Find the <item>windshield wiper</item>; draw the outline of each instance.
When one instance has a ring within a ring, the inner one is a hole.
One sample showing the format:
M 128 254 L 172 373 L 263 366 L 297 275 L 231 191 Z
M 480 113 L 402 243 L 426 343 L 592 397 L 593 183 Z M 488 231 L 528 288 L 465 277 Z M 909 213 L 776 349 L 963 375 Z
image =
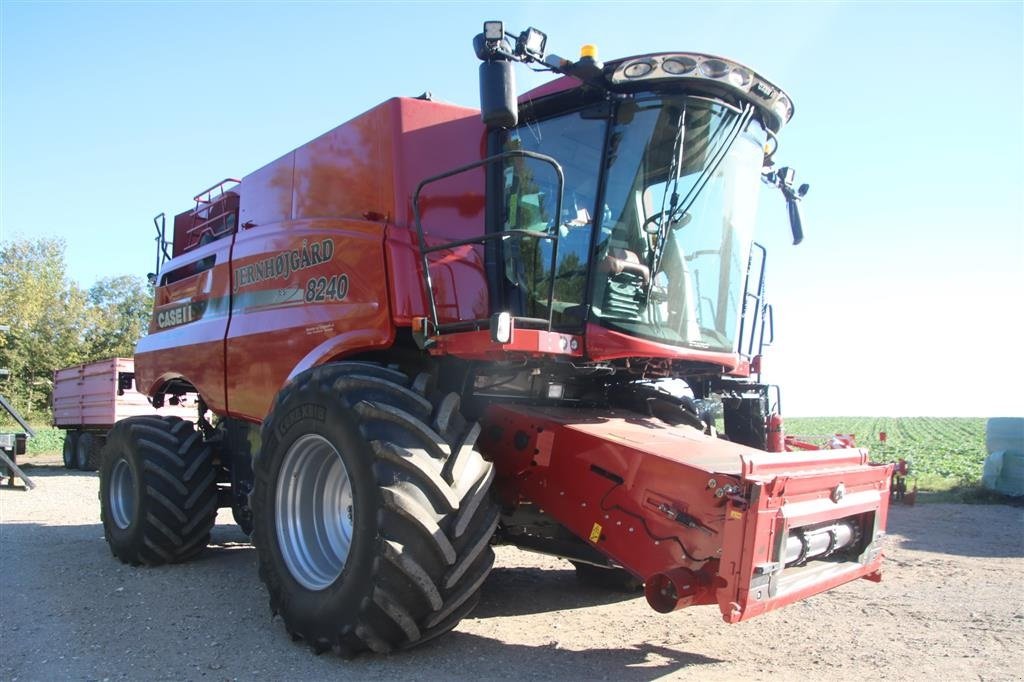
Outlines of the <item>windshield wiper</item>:
M 667 216 L 665 211 L 663 198 L 662 211 L 659 215 L 657 240 L 652 250 L 649 265 L 652 276 L 658 272 L 668 237 L 668 232 L 671 225 L 682 220 L 706 186 L 725 158 L 739 134 L 744 129 L 754 113 L 754 107 L 748 104 L 735 119 L 731 127 L 720 126 L 712 135 L 707 147 L 712 148 L 717 138 L 726 130 L 724 137 L 709 163 L 708 162 L 680 204 L 677 191 L 679 179 L 682 169 L 686 106 L 682 109 L 678 120 L 673 165 L 670 169 L 673 185 Z M 651 284 L 647 288 L 647 300 L 651 297 Z
M 683 149 L 683 143 L 685 131 L 686 106 L 684 102 L 680 110 L 676 123 L 676 133 L 673 145 L 672 165 L 669 169 L 672 184 L 671 193 L 665 192 L 662 197 L 662 204 L 660 212 L 648 218 L 644 225 L 644 231 L 647 232 L 647 224 L 657 217 L 657 240 L 652 249 L 648 265 L 652 275 L 657 271 L 655 266 L 661 263 L 661 255 L 667 235 L 667 226 L 671 221 L 671 217 L 674 213 L 679 201 L 678 184 L 682 171 Z M 650 285 L 648 291 L 648 299 L 650 294 Z M 669 202 L 666 208 L 666 198 Z

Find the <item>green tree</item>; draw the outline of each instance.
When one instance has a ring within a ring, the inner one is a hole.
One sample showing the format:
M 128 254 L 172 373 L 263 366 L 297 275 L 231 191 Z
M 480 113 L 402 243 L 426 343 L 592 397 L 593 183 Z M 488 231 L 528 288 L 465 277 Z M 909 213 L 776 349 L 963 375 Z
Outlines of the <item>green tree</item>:
M 136 343 L 147 331 L 153 304 L 152 288 L 140 277 L 124 275 L 100 279 L 88 291 L 90 325 L 84 335 L 85 355 L 89 361 L 111 357 L 129 357 L 133 354 Z
M 65 244 L 60 238 L 15 239 L 0 245 L 0 324 L 9 326 L 9 332 L 0 334 L 0 368 L 10 369 L 10 376 L 0 380 L 0 392 L 11 399 L 17 409 L 34 422 L 48 420 L 53 372 L 57 369 L 83 362 L 118 356 L 132 356 L 137 340 L 146 333 L 152 305 L 152 290 L 140 277 L 120 276 L 101 279 L 86 292 L 66 277 Z
M 46 418 L 54 369 L 84 361 L 86 350 L 83 344 L 83 331 L 87 328 L 89 313 L 86 293 L 66 277 L 64 240 L 49 238 L 35 239 L 18 239 L 0 244 L 0 323 L 10 327 L 10 332 L 0 335 L 0 366 L 10 370 L 10 375 L 0 384 L 0 388 L 26 416 L 37 421 Z

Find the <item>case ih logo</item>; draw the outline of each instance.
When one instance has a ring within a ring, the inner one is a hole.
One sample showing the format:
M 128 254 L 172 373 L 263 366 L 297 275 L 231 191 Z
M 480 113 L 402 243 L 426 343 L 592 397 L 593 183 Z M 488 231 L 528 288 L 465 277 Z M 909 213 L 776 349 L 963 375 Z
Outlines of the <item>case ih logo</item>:
M 776 90 L 772 87 L 762 82 L 756 82 L 752 88 L 753 93 L 765 99 L 770 99 L 776 94 Z
M 234 291 L 264 281 L 278 279 L 286 279 L 294 272 L 310 268 L 332 260 L 335 250 L 333 239 L 326 239 L 310 244 L 303 240 L 301 248 L 282 252 L 254 263 L 236 268 L 234 272 Z
M 183 304 L 157 312 L 156 319 L 158 328 L 164 329 L 192 322 L 193 320 L 201 318 L 206 306 L 205 302 Z

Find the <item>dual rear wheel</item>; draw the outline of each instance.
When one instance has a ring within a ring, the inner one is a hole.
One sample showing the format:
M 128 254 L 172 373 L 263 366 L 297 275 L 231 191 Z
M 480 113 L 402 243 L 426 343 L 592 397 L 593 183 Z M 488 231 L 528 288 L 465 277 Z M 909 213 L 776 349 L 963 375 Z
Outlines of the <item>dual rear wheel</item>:
M 101 452 L 107 437 L 99 433 L 82 430 L 73 429 L 65 432 L 63 447 L 63 464 L 66 469 L 89 471 L 95 471 L 99 469 L 101 458 Z

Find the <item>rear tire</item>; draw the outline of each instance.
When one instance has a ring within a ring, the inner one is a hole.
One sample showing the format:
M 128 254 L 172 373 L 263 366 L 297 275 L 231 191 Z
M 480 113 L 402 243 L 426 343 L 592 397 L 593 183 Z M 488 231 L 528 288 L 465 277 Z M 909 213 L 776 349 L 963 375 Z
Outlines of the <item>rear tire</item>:
M 78 430 L 66 430 L 63 445 L 63 463 L 65 468 L 71 470 L 76 469 L 77 446 L 79 435 Z
M 212 450 L 190 422 L 174 417 L 145 416 L 128 418 L 117 423 L 109 434 L 100 471 L 101 516 L 105 536 L 113 554 L 123 562 L 132 565 L 158 565 L 183 561 L 193 557 L 205 548 L 218 508 L 216 477 Z
M 345 656 L 367 649 L 381 653 L 420 644 L 453 628 L 474 606 L 495 558 L 489 544 L 498 520 L 498 507 L 489 494 L 494 469 L 473 447 L 480 428 L 460 416 L 458 396 L 434 394 L 426 374 L 411 382 L 405 374 L 379 366 L 349 362 L 326 365 L 304 372 L 280 393 L 262 431 L 262 450 L 256 461 L 253 499 L 254 533 L 260 576 L 268 589 L 272 613 L 281 615 L 292 638 L 305 640 L 317 653 L 330 649 Z

